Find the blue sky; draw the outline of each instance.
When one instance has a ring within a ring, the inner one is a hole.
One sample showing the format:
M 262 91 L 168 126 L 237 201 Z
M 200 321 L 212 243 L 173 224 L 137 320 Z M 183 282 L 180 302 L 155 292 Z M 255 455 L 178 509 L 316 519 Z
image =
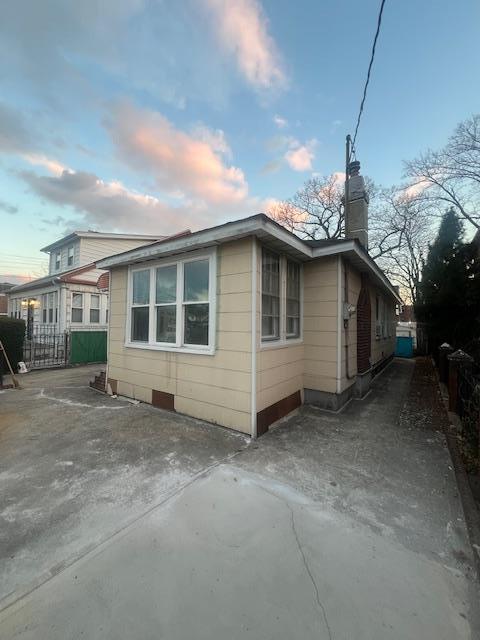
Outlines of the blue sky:
M 326 175 L 343 170 L 345 134 L 353 133 L 379 7 L 379 1 L 285 0 L 112 0 L 66 3 L 62 0 L 22 1 L 4 6 L 0 30 L 1 83 L 0 110 L 0 279 L 41 274 L 44 262 L 38 249 L 73 229 L 166 233 L 199 228 L 267 210 L 273 201 L 290 197 L 313 173 Z M 442 146 L 457 123 L 478 110 L 480 51 L 476 45 L 480 24 L 480 4 L 474 0 L 455 3 L 444 1 L 387 0 L 368 97 L 357 143 L 357 154 L 366 173 L 385 187 L 402 181 L 402 162 L 426 149 Z

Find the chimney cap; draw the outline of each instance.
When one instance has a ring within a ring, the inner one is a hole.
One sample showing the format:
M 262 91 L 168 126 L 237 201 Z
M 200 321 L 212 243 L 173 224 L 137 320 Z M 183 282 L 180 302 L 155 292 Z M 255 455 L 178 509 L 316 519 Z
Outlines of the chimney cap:
M 349 163 L 348 167 L 349 175 L 351 176 L 355 176 L 359 175 L 360 171 L 360 163 L 358 160 L 354 160 Z

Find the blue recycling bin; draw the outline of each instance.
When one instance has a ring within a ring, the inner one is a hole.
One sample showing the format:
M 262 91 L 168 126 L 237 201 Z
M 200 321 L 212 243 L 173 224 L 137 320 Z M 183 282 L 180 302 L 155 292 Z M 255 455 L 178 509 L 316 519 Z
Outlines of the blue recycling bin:
M 395 356 L 400 357 L 408 358 L 412 358 L 414 349 L 413 348 L 413 337 L 405 336 L 397 336 L 396 341 L 396 345 Z

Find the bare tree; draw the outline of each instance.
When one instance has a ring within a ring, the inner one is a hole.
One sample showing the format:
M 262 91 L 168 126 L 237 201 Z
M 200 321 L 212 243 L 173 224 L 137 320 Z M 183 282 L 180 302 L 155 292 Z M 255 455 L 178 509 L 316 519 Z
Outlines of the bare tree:
M 394 283 L 400 286 L 401 294 L 405 301 L 414 305 L 417 300 L 417 292 L 425 259 L 428 251 L 429 243 L 433 240 L 434 228 L 429 205 L 422 201 L 405 196 L 404 190 L 391 190 L 389 194 L 390 206 L 386 211 L 386 215 L 392 218 L 386 221 L 387 228 L 397 229 L 398 246 L 378 257 L 377 261 L 383 270 Z
M 381 189 L 372 180 L 365 178 L 367 192 L 369 196 L 369 252 L 396 284 L 400 285 L 404 297 L 413 303 L 416 298 L 416 290 L 421 271 L 423 257 L 427 250 L 430 237 L 431 225 L 429 204 L 412 198 L 404 187 Z M 300 190 L 288 201 L 278 203 L 271 212 L 272 217 L 284 226 L 301 237 L 309 239 L 334 239 L 345 237 L 344 174 L 335 174 L 328 177 L 316 177 L 308 180 Z
M 328 177 L 315 177 L 308 180 L 300 190 L 290 199 L 276 204 L 270 212 L 271 216 L 278 222 L 293 232 L 306 239 L 332 239 L 341 237 L 344 232 L 344 225 L 345 221 L 343 195 L 344 191 L 344 183 L 340 174 L 334 174 Z
M 445 204 L 453 206 L 461 216 L 476 228 L 480 230 L 480 113 L 459 124 L 445 147 L 439 151 L 428 151 L 412 161 L 407 163 L 405 167 L 406 175 L 414 181 L 418 189 L 416 197 L 436 204 L 439 211 L 444 212 Z

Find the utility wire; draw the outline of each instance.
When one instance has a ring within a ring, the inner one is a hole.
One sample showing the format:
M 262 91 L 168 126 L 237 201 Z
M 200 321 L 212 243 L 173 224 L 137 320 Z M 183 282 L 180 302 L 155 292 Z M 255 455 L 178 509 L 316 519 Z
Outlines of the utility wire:
M 372 68 L 375 55 L 376 47 L 377 42 L 381 26 L 383 10 L 385 4 L 385 0 L 382 0 L 377 21 L 377 27 L 373 43 L 369 65 L 365 84 L 359 112 L 356 124 L 355 131 L 352 143 L 352 154 L 355 153 L 355 144 L 361 118 L 363 111 L 367 93 Z

